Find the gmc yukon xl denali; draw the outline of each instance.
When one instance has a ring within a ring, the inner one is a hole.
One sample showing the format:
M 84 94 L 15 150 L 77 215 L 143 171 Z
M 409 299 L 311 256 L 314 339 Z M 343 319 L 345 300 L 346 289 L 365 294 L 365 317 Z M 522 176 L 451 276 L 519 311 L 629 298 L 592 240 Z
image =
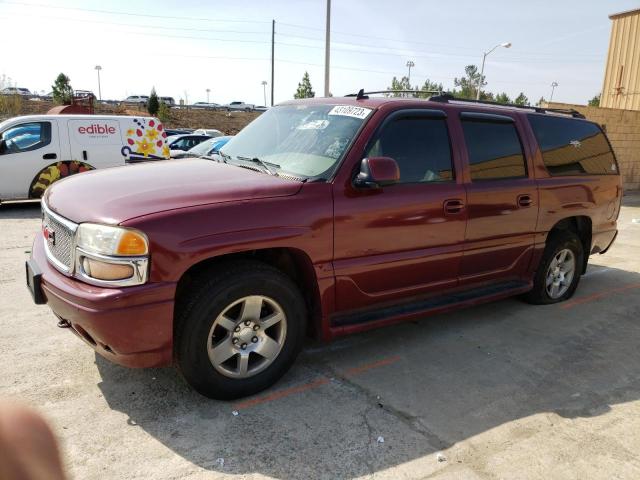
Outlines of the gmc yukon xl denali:
M 270 109 L 239 133 L 216 160 L 195 159 L 139 165 L 84 173 L 53 184 L 42 198 L 43 223 L 27 265 L 27 282 L 36 303 L 48 303 L 59 321 L 111 362 L 133 367 L 177 366 L 188 382 L 203 395 L 227 399 L 252 394 L 273 384 L 293 363 L 307 332 L 323 340 L 519 294 L 531 304 L 560 303 L 573 295 L 591 254 L 604 253 L 615 239 L 622 189 L 616 160 L 602 128 L 572 111 L 556 111 L 463 101 L 444 95 L 429 99 L 369 98 L 362 90 L 357 96 L 291 101 Z

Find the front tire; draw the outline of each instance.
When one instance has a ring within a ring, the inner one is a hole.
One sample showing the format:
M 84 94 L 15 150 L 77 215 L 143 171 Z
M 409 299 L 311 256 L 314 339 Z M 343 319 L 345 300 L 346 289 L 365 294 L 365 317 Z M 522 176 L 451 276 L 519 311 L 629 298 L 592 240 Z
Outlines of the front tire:
M 572 231 L 557 231 L 549 235 L 543 256 L 534 278 L 534 285 L 532 290 L 523 296 L 526 301 L 533 304 L 551 304 L 565 301 L 573 295 L 578 285 L 582 271 L 584 256 L 583 246 L 579 238 Z
M 302 347 L 306 322 L 306 310 L 304 301 L 299 291 L 289 278 L 278 270 L 264 263 L 251 261 L 242 261 L 218 265 L 214 273 L 203 274 L 196 278 L 197 288 L 189 294 L 179 315 L 176 331 L 176 354 L 178 367 L 189 384 L 200 393 L 208 397 L 218 399 L 233 399 L 254 394 L 272 385 L 290 368 Z

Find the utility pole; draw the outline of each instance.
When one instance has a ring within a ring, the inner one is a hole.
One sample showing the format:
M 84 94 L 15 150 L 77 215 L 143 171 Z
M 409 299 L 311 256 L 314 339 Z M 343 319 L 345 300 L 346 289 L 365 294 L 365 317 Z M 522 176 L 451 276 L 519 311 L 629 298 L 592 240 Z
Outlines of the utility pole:
M 552 88 L 550 97 L 549 102 L 552 102 L 554 92 L 555 88 L 559 85 L 556 81 L 553 81 L 551 85 Z
M 325 67 L 324 90 L 324 97 L 330 97 L 330 29 L 331 7 L 331 0 L 327 0 L 326 9 L 326 22 L 325 45 Z
M 274 54 L 275 48 L 274 50 L 275 41 L 274 43 L 275 37 L 275 20 L 272 20 L 272 31 L 271 54 L 271 107 L 274 103 Z
M 408 67 L 408 79 L 409 87 L 407 88 L 411 89 L 410 78 L 411 68 L 415 66 L 415 64 L 413 61 L 410 60 L 406 62 L 406 67 Z
M 263 87 L 264 103 L 265 108 L 267 104 L 266 99 L 266 89 L 267 81 L 263 80 L 261 83 Z
M 100 72 L 102 68 L 100 65 L 96 65 L 94 69 L 97 71 L 98 81 L 99 100 L 101 100 L 101 91 L 100 76 Z
M 210 98 L 209 93 L 210 95 L 210 89 L 208 88 L 206 89 L 207 97 L 207 104 L 211 103 L 210 102 Z

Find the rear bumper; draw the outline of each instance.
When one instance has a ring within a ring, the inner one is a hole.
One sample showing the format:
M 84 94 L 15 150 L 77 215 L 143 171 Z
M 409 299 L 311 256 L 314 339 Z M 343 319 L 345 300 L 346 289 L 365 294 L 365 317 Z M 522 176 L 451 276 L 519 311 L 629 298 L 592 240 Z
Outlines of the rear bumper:
M 102 356 L 115 363 L 130 367 L 155 367 L 166 366 L 172 364 L 173 338 L 173 314 L 176 283 L 151 283 L 135 287 L 119 288 L 104 288 L 88 285 L 63 275 L 53 268 L 46 259 L 42 238 L 37 236 L 33 246 L 32 258 L 41 272 L 41 290 L 46 302 L 60 320 L 66 321 L 74 332 Z
M 595 233 L 592 236 L 592 245 L 591 254 L 598 253 L 602 254 L 606 253 L 613 244 L 618 234 L 618 229 Z

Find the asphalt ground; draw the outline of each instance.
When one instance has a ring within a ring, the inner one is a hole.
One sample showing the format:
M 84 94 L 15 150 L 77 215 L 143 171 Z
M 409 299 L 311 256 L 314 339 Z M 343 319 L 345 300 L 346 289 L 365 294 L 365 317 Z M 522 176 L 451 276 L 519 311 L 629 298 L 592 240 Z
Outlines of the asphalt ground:
M 34 305 L 24 284 L 24 264 L 39 226 L 39 205 L 30 203 L 0 205 L 0 397 L 22 400 L 46 414 L 60 440 L 68 473 L 74 479 L 198 479 L 202 478 L 345 479 L 359 478 L 394 479 L 640 479 L 640 195 L 626 195 L 616 242 L 607 254 L 593 256 L 573 300 L 553 306 L 531 306 L 514 298 L 341 339 L 331 344 L 309 343 L 290 372 L 276 385 L 262 394 L 235 402 L 211 401 L 192 391 L 172 368 L 133 370 L 109 364 L 68 331 L 59 329 L 48 307 Z

